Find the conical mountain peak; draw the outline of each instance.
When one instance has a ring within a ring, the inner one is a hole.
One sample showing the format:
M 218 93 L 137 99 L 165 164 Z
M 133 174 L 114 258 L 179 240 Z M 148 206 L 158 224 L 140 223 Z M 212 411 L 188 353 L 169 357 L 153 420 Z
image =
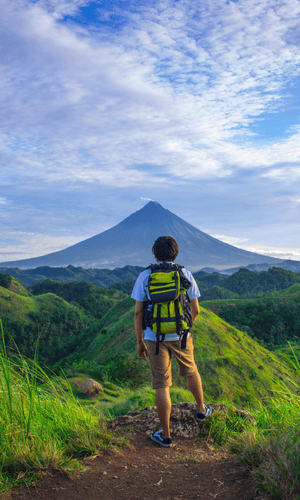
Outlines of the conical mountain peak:
M 129 265 L 148 266 L 154 259 L 151 250 L 154 242 L 160 235 L 168 235 L 173 237 L 177 240 L 179 248 L 179 254 L 177 262 L 188 267 L 193 271 L 205 267 L 213 267 L 219 269 L 266 262 L 275 264 L 279 260 L 242 250 L 220 241 L 201 231 L 163 207 L 157 201 L 149 201 L 144 207 L 129 216 L 112 228 L 97 235 L 58 252 L 35 258 L 18 261 L 0 263 L 0 267 L 18 267 L 22 269 L 34 268 L 40 266 L 47 266 L 58 267 L 72 265 L 87 268 L 109 268 L 122 267 Z
M 150 201 L 140 209 L 129 216 L 121 222 L 120 221 L 119 226 L 134 226 L 142 224 L 145 225 L 151 225 L 159 220 L 163 219 L 164 220 L 172 214 L 170 211 L 162 207 L 158 202 L 154 201 Z

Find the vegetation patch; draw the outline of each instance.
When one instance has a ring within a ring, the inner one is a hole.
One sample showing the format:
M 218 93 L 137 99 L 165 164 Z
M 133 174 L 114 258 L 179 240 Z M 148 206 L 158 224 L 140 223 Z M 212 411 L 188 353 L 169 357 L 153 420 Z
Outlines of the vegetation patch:
M 29 360 L 21 356 L 8 358 L 4 342 L 0 354 L 0 428 L 1 440 L 0 444 L 1 458 L 0 479 L 2 492 L 13 486 L 24 484 L 28 485 L 35 481 L 38 473 L 50 466 L 72 473 L 82 468 L 80 459 L 95 452 L 99 449 L 116 444 L 121 444 L 121 441 L 108 431 L 99 418 L 99 413 L 92 407 L 82 405 L 74 395 L 70 386 L 67 381 L 56 378 L 50 378 L 34 360 Z M 2 342 L 4 337 L 2 331 Z
M 278 347 L 286 345 L 287 341 L 299 338 L 300 324 L 300 296 L 299 285 L 295 285 L 282 293 L 277 292 L 270 295 L 261 295 L 254 299 L 246 299 L 202 302 L 203 307 L 214 311 L 218 316 L 238 329 L 248 333 L 251 337 L 262 342 L 269 349 L 273 350 Z
M 300 415 L 299 382 L 295 382 L 294 393 L 283 386 L 276 396 L 268 400 L 265 405 L 261 405 L 254 413 L 257 426 L 245 432 L 230 439 L 230 447 L 239 457 L 242 463 L 251 470 L 260 488 L 264 490 L 275 500 L 287 500 L 300 498 Z M 298 375 L 300 375 L 299 365 L 296 361 L 295 366 L 298 370 Z

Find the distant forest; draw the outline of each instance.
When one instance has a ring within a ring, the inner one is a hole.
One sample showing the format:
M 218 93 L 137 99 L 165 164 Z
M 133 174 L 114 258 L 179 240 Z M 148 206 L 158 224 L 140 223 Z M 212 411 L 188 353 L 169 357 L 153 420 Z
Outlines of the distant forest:
M 300 274 L 280 268 L 273 267 L 266 271 L 256 272 L 243 268 L 229 276 L 215 272 L 210 274 L 201 270 L 193 274 L 199 286 L 201 293 L 200 301 L 219 299 L 224 299 L 238 297 L 254 297 L 260 292 L 269 293 L 286 289 L 296 283 L 300 283 Z M 113 270 L 105 269 L 84 269 L 80 267 L 76 267 L 70 266 L 62 268 L 54 268 L 46 266 L 28 270 L 12 269 L 6 269 L 4 274 L 10 274 L 26 287 L 30 287 L 47 279 L 65 283 L 78 282 L 86 281 L 103 288 L 114 288 L 130 295 L 137 276 L 145 269 L 138 266 L 126 266 L 122 268 L 117 268 Z

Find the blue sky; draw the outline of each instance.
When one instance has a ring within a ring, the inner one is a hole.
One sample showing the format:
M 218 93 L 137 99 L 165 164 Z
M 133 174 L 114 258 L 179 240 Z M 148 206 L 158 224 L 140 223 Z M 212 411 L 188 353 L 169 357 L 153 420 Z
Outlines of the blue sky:
M 1 224 L 0 261 L 21 259 L 56 251 L 108 229 L 153 199 L 203 231 L 234 245 L 264 254 L 300 260 L 299 222 L 300 208 L 300 3 L 296 0 L 240 0 L 185 0 L 169 1 L 101 0 L 94 2 L 78 0 L 0 0 L 1 18 L 0 52 L 1 68 L 0 145 L 1 159 L 0 182 L 0 204 Z

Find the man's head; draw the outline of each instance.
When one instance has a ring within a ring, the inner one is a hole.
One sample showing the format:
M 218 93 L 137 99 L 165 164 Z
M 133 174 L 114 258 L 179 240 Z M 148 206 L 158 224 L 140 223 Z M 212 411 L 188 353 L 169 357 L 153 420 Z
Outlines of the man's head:
M 152 248 L 152 252 L 154 255 L 157 261 L 169 261 L 173 262 L 176 258 L 178 254 L 178 245 L 175 239 L 170 236 L 160 236 L 155 242 Z

